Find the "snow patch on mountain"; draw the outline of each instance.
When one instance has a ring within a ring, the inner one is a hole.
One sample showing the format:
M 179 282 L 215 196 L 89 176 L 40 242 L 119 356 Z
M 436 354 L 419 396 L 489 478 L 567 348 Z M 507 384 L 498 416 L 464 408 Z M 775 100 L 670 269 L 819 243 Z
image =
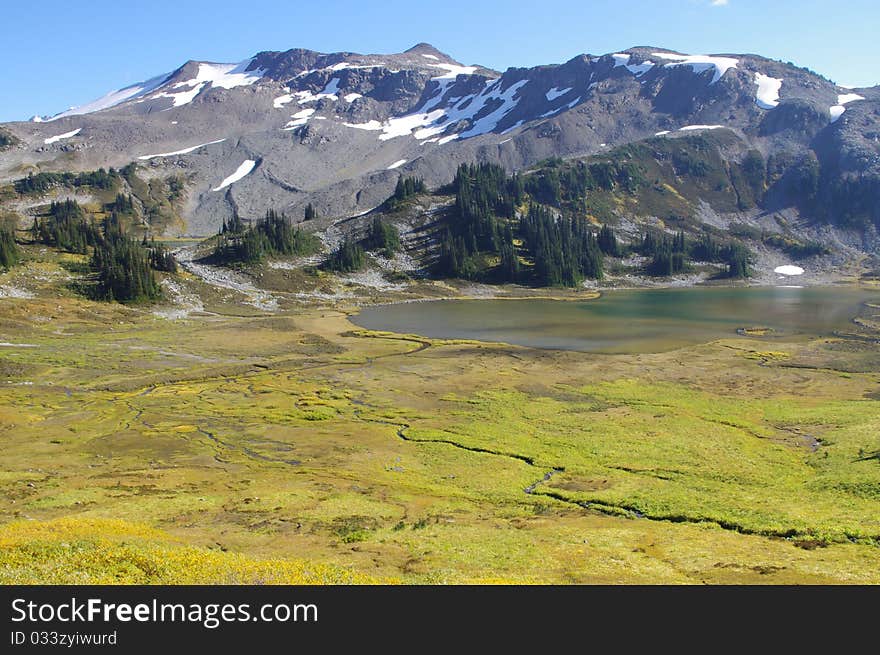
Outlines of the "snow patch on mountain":
M 510 86 L 503 94 L 494 92 L 487 96 L 486 105 L 490 101 L 500 101 L 501 103 L 494 111 L 476 120 L 471 128 L 460 134 L 463 138 L 467 138 L 490 132 L 495 129 L 502 119 L 516 107 L 518 103 L 517 95 L 520 89 L 527 84 L 530 80 L 522 80 Z M 490 89 L 501 84 L 499 79 Z M 475 116 L 479 111 L 470 115 Z
M 48 122 L 71 116 L 87 114 L 110 108 L 126 101 L 145 96 L 159 88 L 168 81 L 173 73 L 167 73 L 143 82 L 114 91 L 90 103 L 67 110 L 48 119 Z M 34 122 L 43 122 L 43 118 L 38 120 L 34 117 Z
M 478 68 L 474 66 L 466 66 L 451 64 L 439 63 L 441 64 L 430 64 L 431 67 L 443 69 L 447 71 L 444 75 L 439 76 L 431 79 L 440 80 L 454 80 L 460 75 L 473 75 Z
M 333 78 L 320 93 L 315 94 L 308 90 L 296 92 L 298 98 L 298 105 L 306 104 L 325 99 L 337 102 L 339 89 L 338 86 L 340 81 L 339 78 Z
M 545 95 L 546 99 L 551 102 L 560 97 L 572 91 L 571 87 L 563 89 L 557 88 L 559 87 L 554 87 L 546 92 Z
M 343 125 L 347 127 L 363 130 L 370 131 L 379 131 L 384 129 L 383 123 L 376 120 L 371 120 L 366 123 L 356 124 L 344 122 Z
M 324 88 L 320 95 L 333 95 L 335 98 L 339 91 L 340 78 L 333 78 Z
M 779 93 L 783 80 L 765 75 L 761 73 L 755 73 L 755 80 L 758 87 L 756 94 L 756 103 L 760 108 L 769 110 L 777 107 L 779 103 Z
M 406 159 L 402 159 L 393 163 L 389 166 L 388 166 L 386 170 L 392 170 L 397 168 L 401 166 L 407 162 L 407 160 Z
M 439 61 L 439 58 L 437 56 L 430 54 L 422 54 L 422 57 L 433 60 L 438 61 Z
M 363 97 L 363 95 L 358 93 L 349 93 L 344 96 L 344 98 L 345 102 L 350 103 L 354 102 L 354 101 Z
M 356 64 L 348 62 L 341 62 L 320 70 L 339 71 L 349 69 L 370 69 L 383 67 L 383 64 Z M 316 71 L 307 71 L 299 75 L 303 75 Z
M 54 136 L 44 139 L 44 144 L 49 145 L 64 139 L 70 138 L 77 135 L 81 132 L 82 128 L 79 128 L 72 131 L 62 134 Z
M 723 129 L 727 126 L 721 125 L 692 125 L 679 128 L 679 131 L 685 131 L 706 130 Z
M 140 156 L 137 158 L 140 160 L 149 160 L 155 158 L 166 157 L 187 154 L 206 146 L 224 142 L 226 138 L 214 141 L 171 152 Z
M 625 67 L 637 77 L 642 75 L 648 72 L 653 69 L 656 64 L 649 60 L 639 64 L 630 64 Z
M 582 98 L 578 97 L 567 104 L 557 108 L 547 111 L 538 118 L 545 118 L 551 116 L 560 112 L 564 110 L 572 108 L 581 102 Z M 518 127 L 524 123 L 521 119 L 517 124 L 506 130 L 501 134 L 505 134 L 515 128 Z
M 281 109 L 287 104 L 293 101 L 293 95 L 288 93 L 274 99 L 273 104 L 274 109 Z
M 631 55 L 627 53 L 619 53 L 611 55 L 613 56 L 615 62 L 614 67 L 618 67 L 622 66 L 627 68 L 632 74 L 638 77 L 653 69 L 655 63 L 651 61 L 646 61 L 640 64 L 630 64 Z
M 216 187 L 211 190 L 213 191 L 219 191 L 240 180 L 252 172 L 256 165 L 256 161 L 252 160 L 245 160 L 237 169 L 234 173 L 226 178 Z
M 831 107 L 830 107 L 829 111 L 831 118 L 832 123 L 836 122 L 844 113 L 846 108 L 841 105 L 836 105 Z
M 520 80 L 501 92 L 502 79 L 491 79 L 486 81 L 484 88 L 480 93 L 447 100 L 447 106 L 441 109 L 446 91 L 454 80 L 453 74 L 458 70 L 475 68 L 443 64 L 438 66 L 450 71 L 447 75 L 431 78 L 438 81 L 438 88 L 422 107 L 409 114 L 388 119 L 382 123 L 374 120 L 361 124 L 343 123 L 349 127 L 371 131 L 383 131 L 379 137 L 381 141 L 411 135 L 421 141 L 440 135 L 453 125 L 461 121 L 471 121 L 471 127 L 457 135 L 448 135 L 439 140 L 440 145 L 458 137 L 467 138 L 490 132 L 495 129 L 502 119 L 516 107 L 519 101 L 518 92 L 529 80 Z
M 308 122 L 309 118 L 315 113 L 316 109 L 305 109 L 290 116 L 293 120 L 288 122 L 283 129 L 286 130 L 291 130 L 304 125 Z
M 174 89 L 181 89 L 189 86 L 191 90 L 174 92 L 165 91 L 151 96 L 153 99 L 166 98 L 172 99 L 174 108 L 190 104 L 206 87 L 229 89 L 253 84 L 261 79 L 265 71 L 261 70 L 249 71 L 247 69 L 254 59 L 249 59 L 237 64 L 222 64 L 200 63 L 197 75 L 194 79 L 176 83 L 169 88 Z
M 847 94 L 838 94 L 838 104 L 830 108 L 831 122 L 835 122 L 842 116 L 846 109 L 845 105 L 854 101 L 865 100 L 864 97 L 855 93 L 851 93 Z
M 864 96 L 854 93 L 847 94 L 838 95 L 838 105 L 845 105 L 851 102 L 861 100 L 865 100 Z
M 714 75 L 711 84 L 717 83 L 729 69 L 738 67 L 739 60 L 734 58 L 704 55 L 683 55 L 671 53 L 656 52 L 651 55 L 663 59 L 672 60 L 672 63 L 665 64 L 666 67 L 672 67 L 686 65 L 691 67 L 695 73 L 700 73 L 714 69 Z

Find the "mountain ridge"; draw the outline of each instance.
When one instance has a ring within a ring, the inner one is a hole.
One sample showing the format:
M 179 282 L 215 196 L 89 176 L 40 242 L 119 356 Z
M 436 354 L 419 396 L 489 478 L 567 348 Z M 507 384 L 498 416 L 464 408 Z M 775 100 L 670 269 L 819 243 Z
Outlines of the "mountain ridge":
M 836 180 L 854 176 L 880 177 L 879 87 L 848 90 L 806 69 L 756 55 L 688 55 L 657 46 L 639 46 L 601 55 L 580 54 L 560 64 L 496 71 L 477 65 L 464 65 L 428 43 L 420 43 L 399 54 L 321 53 L 304 49 L 260 52 L 238 63 L 189 61 L 174 71 L 108 94 L 102 99 L 41 122 L 4 124 L 18 144 L 0 155 L 0 181 L 44 170 L 84 170 L 142 162 L 151 176 L 183 172 L 191 179 L 184 213 L 188 234 L 209 234 L 235 212 L 258 217 L 268 204 L 294 215 L 311 203 L 324 215 L 347 215 L 371 209 L 387 198 L 399 173 L 418 175 L 434 186 L 448 182 L 462 161 L 494 161 L 515 172 L 548 157 L 579 157 L 600 154 L 623 144 L 695 130 L 730 129 L 741 139 L 740 152 L 756 148 L 764 157 L 817 158 L 821 169 Z M 221 192 L 214 190 L 247 160 L 261 163 Z

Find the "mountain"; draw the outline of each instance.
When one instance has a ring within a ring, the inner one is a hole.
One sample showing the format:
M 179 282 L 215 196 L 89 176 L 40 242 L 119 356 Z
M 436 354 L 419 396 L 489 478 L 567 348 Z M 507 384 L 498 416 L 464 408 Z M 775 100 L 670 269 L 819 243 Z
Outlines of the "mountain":
M 390 195 L 400 174 L 419 176 L 432 188 L 450 182 L 460 162 L 493 161 L 514 172 L 549 158 L 603 156 L 619 146 L 655 138 L 674 139 L 700 132 L 729 132 L 733 137 L 722 149 L 724 158 L 737 163 L 754 151 L 777 178 L 788 178 L 787 192 L 770 190 L 758 203 L 766 209 L 790 208 L 812 218 L 861 227 L 880 225 L 880 87 L 847 90 L 811 71 L 754 55 L 689 55 L 654 47 L 639 47 L 600 56 L 580 55 L 562 64 L 496 71 L 477 65 L 465 65 L 425 43 L 400 55 L 324 54 L 302 49 L 260 53 L 238 64 L 189 61 L 176 70 L 111 93 L 91 103 L 53 116 L 2 125 L 8 142 L 0 156 L 0 182 L 9 182 L 36 171 L 83 171 L 137 163 L 147 179 L 180 174 L 187 187 L 176 232 L 209 235 L 236 212 L 245 217 L 261 216 L 269 206 L 299 217 L 308 202 L 323 216 L 345 216 L 372 210 Z M 15 207 L 26 214 L 31 200 L 19 199 Z

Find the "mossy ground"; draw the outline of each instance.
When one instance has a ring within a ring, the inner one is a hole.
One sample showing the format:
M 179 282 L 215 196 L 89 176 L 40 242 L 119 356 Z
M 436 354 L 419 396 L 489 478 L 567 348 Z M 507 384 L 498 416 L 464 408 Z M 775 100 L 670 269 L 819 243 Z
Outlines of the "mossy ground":
M 661 354 L 605 355 L 533 350 L 497 344 L 435 340 L 356 331 L 341 310 L 287 308 L 275 315 L 198 314 L 170 322 L 143 308 L 94 303 L 64 291 L 64 262 L 31 260 L 21 270 L 0 276 L 0 284 L 15 284 L 14 275 L 40 276 L 33 298 L 4 298 L 0 315 L 0 342 L 17 345 L 0 347 L 0 580 L 7 582 L 115 582 L 328 581 L 628 583 L 759 582 L 786 583 L 880 582 L 880 447 L 880 374 L 876 342 L 839 339 L 789 342 L 783 338 L 739 337 Z

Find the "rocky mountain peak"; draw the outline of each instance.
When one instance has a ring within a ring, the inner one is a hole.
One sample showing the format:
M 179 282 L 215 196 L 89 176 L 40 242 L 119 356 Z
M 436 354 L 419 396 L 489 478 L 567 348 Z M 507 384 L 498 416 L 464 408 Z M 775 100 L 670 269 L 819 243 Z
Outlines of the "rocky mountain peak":
M 400 173 L 419 175 L 432 185 L 448 182 L 461 161 L 491 160 L 517 171 L 545 158 L 602 154 L 615 146 L 658 137 L 673 138 L 696 131 L 726 128 L 741 140 L 738 149 L 783 154 L 791 162 L 814 148 L 820 161 L 854 172 L 874 169 L 880 151 L 879 89 L 847 90 L 804 68 L 752 55 L 680 53 L 663 47 L 639 46 L 602 55 L 579 55 L 562 64 L 507 69 L 504 73 L 459 62 L 428 43 L 421 43 L 397 54 L 321 53 L 302 48 L 262 52 L 237 64 L 190 61 L 174 71 L 118 91 L 40 123 L 14 123 L 7 126 L 19 144 L 0 155 L 0 177 L 11 179 L 26 166 L 92 168 L 145 161 L 158 175 L 183 168 L 194 178 L 189 221 L 197 233 L 209 233 L 233 210 L 257 215 L 267 203 L 294 214 L 309 201 L 326 214 L 362 211 L 384 200 Z M 212 190 L 244 161 L 262 162 L 221 194 Z

